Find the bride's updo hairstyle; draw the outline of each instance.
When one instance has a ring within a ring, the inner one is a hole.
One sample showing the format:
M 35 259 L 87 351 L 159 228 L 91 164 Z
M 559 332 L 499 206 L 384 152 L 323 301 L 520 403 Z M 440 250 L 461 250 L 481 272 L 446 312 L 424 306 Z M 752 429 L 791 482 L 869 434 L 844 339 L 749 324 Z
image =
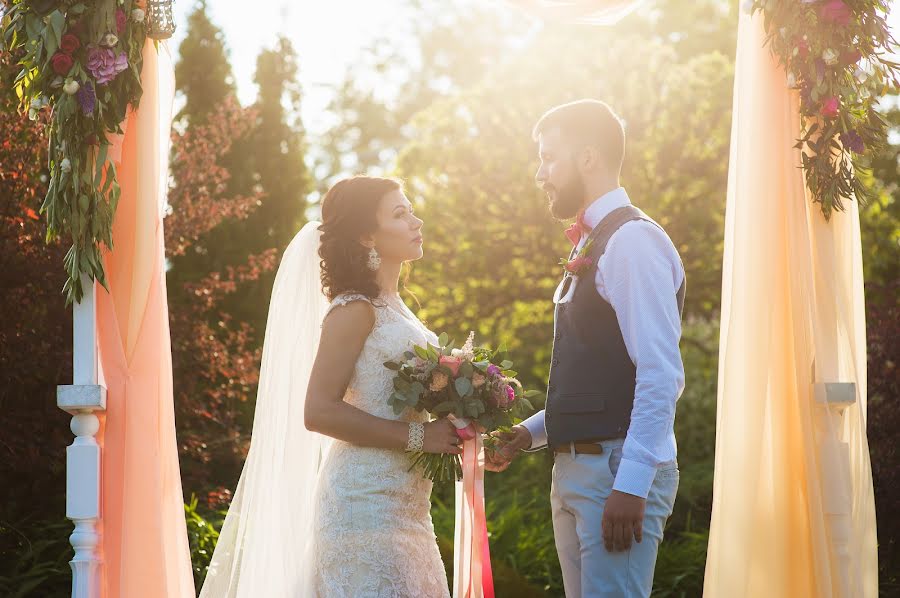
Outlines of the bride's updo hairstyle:
M 362 176 L 357 176 L 339 181 L 330 188 L 322 202 L 322 223 L 319 228 L 322 234 L 319 249 L 322 288 L 329 301 L 341 294 L 350 292 L 363 294 L 373 300 L 377 299 L 381 291 L 377 283 L 374 272 L 367 267 L 369 249 L 360 243 L 361 238 L 376 231 L 378 227 L 376 212 L 380 200 L 389 193 L 402 188 L 400 182 L 392 179 Z

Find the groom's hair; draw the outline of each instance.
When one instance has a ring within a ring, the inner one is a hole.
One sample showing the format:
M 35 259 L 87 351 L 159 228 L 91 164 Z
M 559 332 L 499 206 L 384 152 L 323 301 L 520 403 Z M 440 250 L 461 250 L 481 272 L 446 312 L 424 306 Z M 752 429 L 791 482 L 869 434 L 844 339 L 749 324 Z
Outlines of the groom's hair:
M 575 145 L 589 145 L 597 147 L 601 152 L 608 166 L 616 172 L 620 172 L 623 161 L 625 138 L 622 120 L 605 102 L 591 99 L 583 99 L 554 107 L 545 113 L 533 128 L 532 138 L 537 141 L 542 132 L 558 127 L 565 138 Z

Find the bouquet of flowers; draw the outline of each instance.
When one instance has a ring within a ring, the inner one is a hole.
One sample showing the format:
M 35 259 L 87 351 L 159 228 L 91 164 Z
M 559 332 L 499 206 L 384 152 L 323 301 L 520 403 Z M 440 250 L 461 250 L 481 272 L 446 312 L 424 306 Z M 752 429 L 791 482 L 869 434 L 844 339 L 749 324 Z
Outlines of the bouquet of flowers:
M 386 361 L 384 366 L 397 372 L 389 402 L 398 415 L 408 408 L 427 412 L 436 417 L 449 417 L 463 440 L 473 439 L 477 433 L 509 428 L 533 409 L 529 399 L 542 393 L 535 391 L 525 391 L 516 377 L 512 362 L 505 358 L 505 349 L 492 350 L 488 348 L 474 346 L 474 332 L 470 334 L 462 348 L 455 348 L 445 332 L 439 336 L 438 346 L 415 347 L 404 354 L 405 361 Z M 463 476 L 459 455 L 420 453 L 411 453 L 412 464 L 410 468 L 421 466 L 425 477 L 434 481 L 459 480 Z

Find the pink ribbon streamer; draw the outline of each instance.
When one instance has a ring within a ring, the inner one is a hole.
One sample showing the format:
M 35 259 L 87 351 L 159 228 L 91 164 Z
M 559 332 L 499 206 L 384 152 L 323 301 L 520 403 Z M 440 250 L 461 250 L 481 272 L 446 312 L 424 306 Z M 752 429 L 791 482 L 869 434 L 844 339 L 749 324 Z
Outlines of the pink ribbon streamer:
M 485 455 L 481 435 L 476 433 L 473 438 L 467 439 L 463 445 L 462 463 L 463 479 L 456 484 L 456 517 L 454 551 L 454 598 L 494 598 L 494 591 L 484 504 L 484 471 Z

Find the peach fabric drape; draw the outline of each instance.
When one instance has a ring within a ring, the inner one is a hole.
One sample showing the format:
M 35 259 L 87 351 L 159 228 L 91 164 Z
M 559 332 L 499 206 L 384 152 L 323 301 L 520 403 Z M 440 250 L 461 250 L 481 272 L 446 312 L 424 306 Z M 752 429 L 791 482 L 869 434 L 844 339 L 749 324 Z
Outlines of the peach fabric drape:
M 143 50 L 142 97 L 139 109 L 129 113 L 123 126 L 125 132 L 114 141 L 110 154 L 116 162 L 121 194 L 113 228 L 114 249 L 104 255 L 110 293 L 96 284 L 100 383 L 108 388 L 107 407 L 98 439 L 102 445 L 101 510 L 101 594 L 108 598 L 191 598 L 195 596 L 186 531 L 175 431 L 170 340 L 165 278 L 162 213 L 165 198 L 174 78 L 167 46 L 148 40 Z
M 724 253 L 714 494 L 704 593 L 705 598 L 832 598 L 877 596 L 877 563 L 873 490 L 866 434 L 866 364 L 861 245 L 857 202 L 846 201 L 847 210 L 826 221 L 805 186 L 798 150 L 792 148 L 799 133 L 798 94 L 787 88 L 785 74 L 765 47 L 761 16 L 741 15 L 739 27 Z M 813 383 L 855 382 L 857 392 L 841 418 L 815 398 Z

